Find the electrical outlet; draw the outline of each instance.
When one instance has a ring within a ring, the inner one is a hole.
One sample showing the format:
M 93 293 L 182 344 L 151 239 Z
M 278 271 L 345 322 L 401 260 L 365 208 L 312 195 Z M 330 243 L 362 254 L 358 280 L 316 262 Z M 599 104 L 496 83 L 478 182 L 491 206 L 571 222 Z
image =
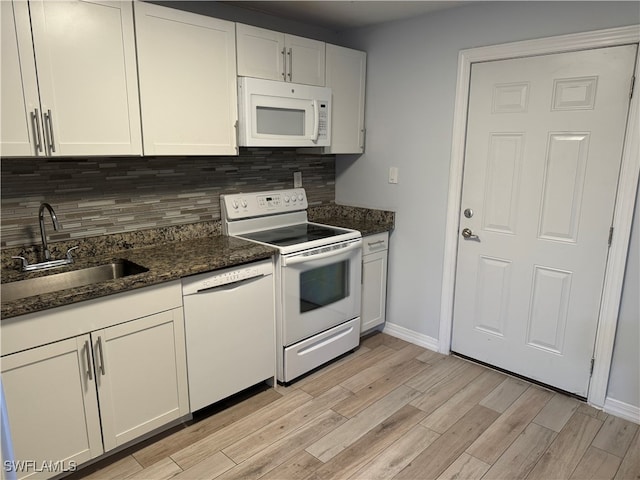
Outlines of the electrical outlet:
M 294 172 L 293 176 L 294 178 L 294 182 L 293 180 L 294 186 L 294 188 L 301 188 L 302 186 L 302 173 L 300 172 Z
M 396 167 L 390 167 L 389 170 L 389 177 L 388 182 L 391 184 L 397 184 L 398 182 L 398 168 Z

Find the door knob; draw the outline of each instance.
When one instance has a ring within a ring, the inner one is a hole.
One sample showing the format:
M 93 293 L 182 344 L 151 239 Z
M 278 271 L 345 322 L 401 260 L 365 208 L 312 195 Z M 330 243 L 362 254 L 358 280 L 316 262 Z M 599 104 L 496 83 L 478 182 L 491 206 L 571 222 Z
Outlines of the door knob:
M 468 228 L 464 228 L 461 233 L 464 238 L 468 240 L 471 239 L 475 239 L 479 240 L 479 238 L 477 235 L 473 234 L 472 230 Z

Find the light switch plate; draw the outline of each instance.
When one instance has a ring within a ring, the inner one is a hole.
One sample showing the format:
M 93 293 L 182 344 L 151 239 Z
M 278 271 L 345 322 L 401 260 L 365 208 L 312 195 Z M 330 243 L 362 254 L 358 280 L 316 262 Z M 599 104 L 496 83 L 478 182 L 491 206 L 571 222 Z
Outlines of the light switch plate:
M 294 172 L 293 177 L 294 175 L 294 188 L 301 188 L 302 186 L 302 173 L 300 172 Z
M 398 168 L 396 167 L 390 167 L 389 170 L 389 177 L 388 182 L 391 184 L 397 184 L 398 182 Z

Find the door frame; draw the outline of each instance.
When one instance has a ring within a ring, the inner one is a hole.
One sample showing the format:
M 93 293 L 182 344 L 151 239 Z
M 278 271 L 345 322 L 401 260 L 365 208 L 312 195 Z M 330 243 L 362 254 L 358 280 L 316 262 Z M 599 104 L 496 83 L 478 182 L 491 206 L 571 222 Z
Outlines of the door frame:
M 459 52 L 448 197 L 438 350 L 445 354 L 450 353 L 453 318 L 456 270 L 465 146 L 468 102 L 471 80 L 471 67 L 473 63 L 614 46 L 640 42 L 640 25 L 622 27 L 462 50 Z M 635 203 L 640 172 L 640 95 L 636 87 L 629 109 L 613 221 L 614 233 L 608 255 L 594 351 L 594 366 L 588 392 L 588 403 L 598 407 L 604 407 L 611 364 Z M 636 77 L 640 71 L 640 52 L 636 58 Z

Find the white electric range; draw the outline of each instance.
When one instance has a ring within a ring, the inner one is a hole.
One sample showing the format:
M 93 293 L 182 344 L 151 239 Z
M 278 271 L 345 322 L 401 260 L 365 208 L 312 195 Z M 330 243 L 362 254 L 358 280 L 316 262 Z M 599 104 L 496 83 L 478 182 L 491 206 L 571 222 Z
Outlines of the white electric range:
M 362 241 L 360 231 L 309 222 L 306 211 L 308 204 L 305 189 L 295 189 L 225 195 L 221 195 L 221 209 L 224 234 L 267 245 L 277 248 L 275 275 L 276 313 L 277 380 L 286 383 L 357 347 L 359 343 L 360 321 Z

